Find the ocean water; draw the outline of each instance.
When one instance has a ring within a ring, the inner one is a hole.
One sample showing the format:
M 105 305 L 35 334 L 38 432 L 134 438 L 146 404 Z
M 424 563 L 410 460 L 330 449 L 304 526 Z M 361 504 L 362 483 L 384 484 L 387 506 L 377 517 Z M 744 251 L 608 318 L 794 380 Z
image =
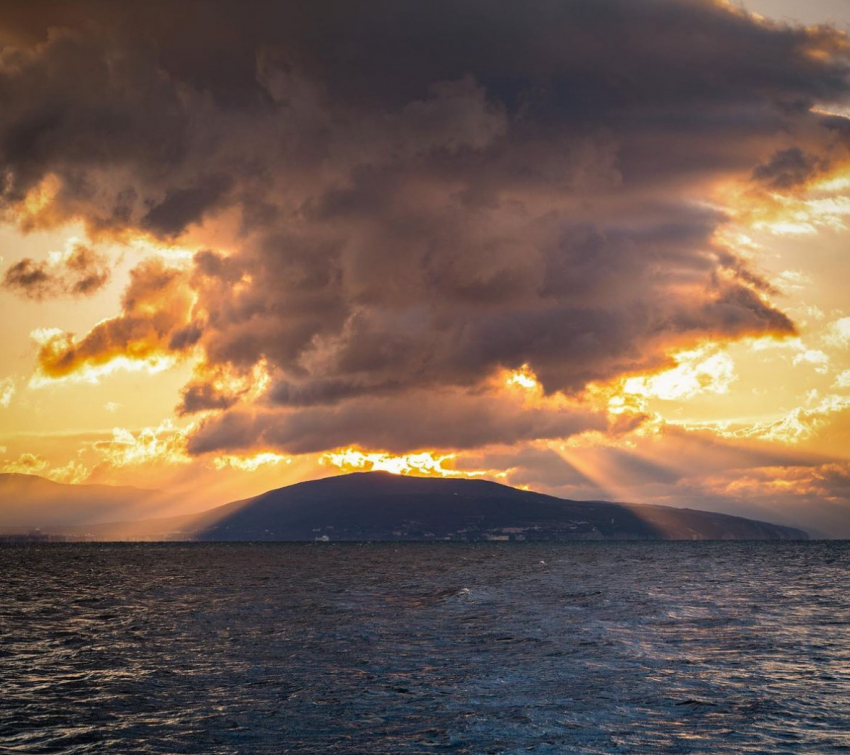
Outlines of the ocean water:
M 623 543 L 544 544 L 350 544 L 34 545 L 0 546 L 0 753 L 10 753 L 458 753 L 850 753 L 850 542 Z

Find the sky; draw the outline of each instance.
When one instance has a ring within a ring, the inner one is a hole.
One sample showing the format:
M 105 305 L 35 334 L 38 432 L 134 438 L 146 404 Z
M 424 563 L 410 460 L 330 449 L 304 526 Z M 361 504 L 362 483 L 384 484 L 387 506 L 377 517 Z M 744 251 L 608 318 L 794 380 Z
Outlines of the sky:
M 817 534 L 850 537 L 850 111 L 850 10 L 844 0 L 593 0 L 436 0 L 426 3 L 255 2 L 4 2 L 0 16 L 0 471 L 42 475 L 58 482 L 130 485 L 172 492 L 175 513 L 200 509 L 306 479 L 374 468 L 409 474 L 483 477 L 568 498 L 620 500 L 709 509 L 804 527 Z

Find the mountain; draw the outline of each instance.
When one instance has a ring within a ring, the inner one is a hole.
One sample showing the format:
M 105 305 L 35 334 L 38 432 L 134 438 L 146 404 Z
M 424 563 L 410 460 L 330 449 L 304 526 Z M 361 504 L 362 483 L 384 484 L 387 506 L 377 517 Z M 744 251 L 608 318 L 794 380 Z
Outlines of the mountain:
M 97 522 L 121 521 L 130 518 L 155 516 L 163 511 L 163 506 L 170 497 L 164 491 L 105 485 L 72 485 L 55 482 L 35 475 L 17 474 L 0 474 L 0 532 L 12 532 L 37 528 L 45 530 L 55 530 Z
M 808 539 L 802 530 L 721 514 L 659 506 L 591 501 L 571 501 L 482 480 L 408 477 L 378 472 L 345 475 L 296 484 L 212 509 L 198 516 L 145 522 L 104 528 L 97 531 L 98 537 L 222 541 L 498 540 L 651 539 Z

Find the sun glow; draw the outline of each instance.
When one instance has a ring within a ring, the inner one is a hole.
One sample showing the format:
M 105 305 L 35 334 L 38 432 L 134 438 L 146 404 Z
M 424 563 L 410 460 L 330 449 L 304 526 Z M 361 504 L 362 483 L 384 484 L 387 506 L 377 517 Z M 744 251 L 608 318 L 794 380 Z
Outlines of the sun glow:
M 504 380 L 505 385 L 510 387 L 516 386 L 529 391 L 536 391 L 540 389 L 540 385 L 534 373 L 528 364 L 524 364 L 520 369 L 508 372 Z
M 836 231 L 845 230 L 848 226 L 847 218 L 850 213 L 850 199 L 846 195 L 850 182 L 850 163 L 846 159 L 788 189 L 776 190 L 754 187 L 752 183 L 732 179 L 718 183 L 714 189 L 718 207 L 722 207 L 731 213 L 735 221 L 733 228 L 743 238 L 747 238 L 746 231 L 761 231 L 776 236 L 788 236 L 795 237 L 816 235 L 822 229 Z M 732 229 L 727 228 L 720 232 L 720 242 L 729 237 Z M 732 243 L 737 251 L 746 251 L 746 244 Z
M 54 201 L 62 187 L 61 182 L 55 174 L 47 174 L 40 183 L 29 191 L 23 200 L 15 208 L 15 215 L 16 221 L 25 231 L 34 229 L 44 224 L 49 218 Z
M 319 464 L 334 466 L 345 472 L 366 471 L 384 471 L 399 475 L 411 475 L 453 477 L 480 476 L 482 472 L 462 472 L 445 465 L 450 464 L 458 457 L 453 453 L 442 454 L 426 451 L 417 453 L 397 455 L 385 452 L 368 452 L 353 447 L 326 453 L 320 457 Z
M 213 461 L 215 468 L 219 470 L 229 468 L 241 471 L 254 472 L 262 467 L 276 465 L 281 463 L 292 464 L 292 459 L 284 455 L 272 452 L 263 452 L 250 456 L 239 456 L 227 454 L 216 457 Z
M 664 400 L 678 400 L 690 398 L 700 393 L 708 392 L 722 394 L 728 392 L 730 386 L 736 379 L 734 362 L 731 357 L 712 344 L 692 350 L 681 352 L 675 356 L 676 366 L 670 369 L 653 375 L 632 377 L 625 380 L 623 384 L 624 393 L 650 398 L 656 398 Z

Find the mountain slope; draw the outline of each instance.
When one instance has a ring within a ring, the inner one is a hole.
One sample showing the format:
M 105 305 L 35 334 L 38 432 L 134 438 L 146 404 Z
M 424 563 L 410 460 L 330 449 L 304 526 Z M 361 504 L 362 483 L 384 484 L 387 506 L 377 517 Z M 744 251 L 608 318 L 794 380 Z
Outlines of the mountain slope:
M 806 539 L 806 533 L 797 529 L 722 514 L 657 506 L 566 500 L 481 480 L 405 477 L 378 472 L 353 474 L 296 484 L 214 509 L 193 520 L 172 520 L 172 537 L 205 540 L 428 540 L 441 539 L 464 540 L 501 539 L 550 540 L 581 539 Z
M 0 532 L 31 528 L 56 529 L 96 522 L 120 521 L 132 518 L 151 517 L 162 511 L 162 505 L 170 497 L 163 491 L 104 485 L 73 485 L 58 483 L 36 475 L 18 474 L 0 474 Z
M 380 472 L 352 474 L 299 483 L 192 515 L 144 519 L 163 509 L 164 493 L 133 488 L 63 485 L 32 476 L 0 475 L 0 532 L 38 527 L 59 534 L 72 534 L 105 540 L 285 541 L 442 540 L 703 539 L 808 539 L 803 530 L 722 514 L 661 506 L 561 499 L 484 480 L 407 477 Z

